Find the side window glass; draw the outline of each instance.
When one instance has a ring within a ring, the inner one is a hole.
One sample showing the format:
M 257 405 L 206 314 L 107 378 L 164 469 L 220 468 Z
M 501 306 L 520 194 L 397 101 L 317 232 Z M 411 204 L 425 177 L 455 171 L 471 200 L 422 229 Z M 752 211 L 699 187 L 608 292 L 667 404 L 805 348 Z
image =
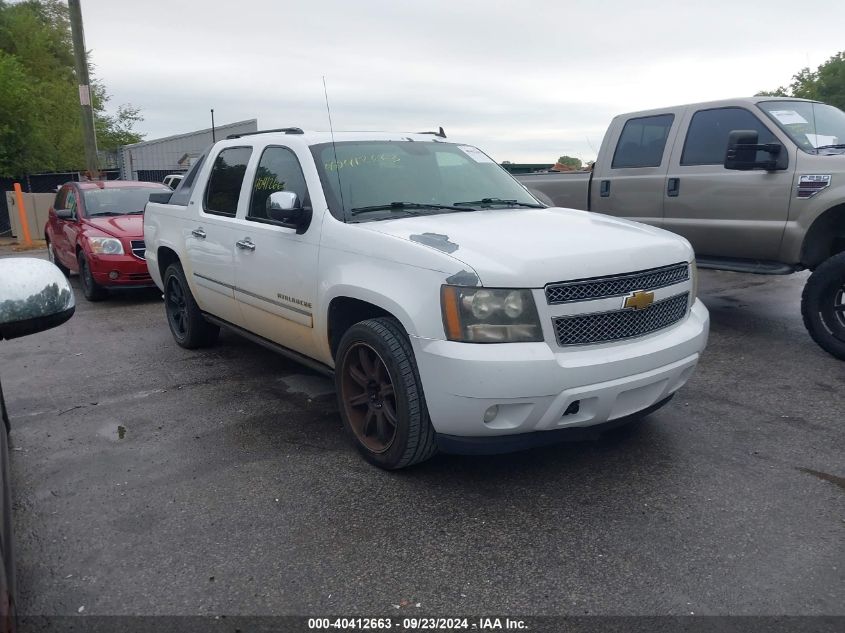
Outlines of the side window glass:
M 187 205 L 193 192 L 193 185 L 196 177 L 203 165 L 208 153 L 207 149 L 193 165 L 183 179 L 179 181 L 170 199 L 170 204 L 175 205 Z
M 241 187 L 245 176 L 246 168 L 252 149 L 248 146 L 223 149 L 216 158 L 210 174 L 206 190 L 204 207 L 206 212 L 221 215 L 232 216 L 236 214 Z
M 716 165 L 724 163 L 729 133 L 734 130 L 757 130 L 759 137 L 759 143 L 769 143 L 777 140 L 768 128 L 752 113 L 742 108 L 733 107 L 699 111 L 695 113 L 688 129 L 680 164 L 685 166 L 694 165 Z M 769 155 L 760 153 L 757 160 L 767 160 Z
M 71 189 L 72 190 L 68 190 L 65 204 L 65 208 L 71 211 L 72 217 L 76 218 L 77 214 L 77 204 L 76 195 L 75 191 Z
M 64 208 L 64 203 L 67 189 L 63 187 L 58 190 L 53 206 L 54 210 L 59 210 Z
M 611 168 L 622 168 L 657 167 L 661 164 L 666 143 L 674 118 L 673 114 L 658 115 L 633 119 L 629 119 L 625 124 L 616 147 Z
M 301 167 L 295 154 L 290 149 L 279 147 L 269 147 L 263 152 L 256 171 L 248 217 L 255 219 L 268 220 L 267 203 L 271 193 L 279 191 L 288 191 L 296 194 L 299 200 L 300 205 L 307 206 L 308 198 L 307 188 Z

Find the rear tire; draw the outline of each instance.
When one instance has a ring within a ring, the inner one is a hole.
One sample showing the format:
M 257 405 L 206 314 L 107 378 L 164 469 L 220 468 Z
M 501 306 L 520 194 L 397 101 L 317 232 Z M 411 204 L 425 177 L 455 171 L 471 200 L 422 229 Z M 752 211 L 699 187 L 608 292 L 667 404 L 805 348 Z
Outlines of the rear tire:
M 219 334 L 219 327 L 207 321 L 203 316 L 191 293 L 182 268 L 179 263 L 173 263 L 166 269 L 163 280 L 165 309 L 169 326 L 174 339 L 182 348 L 193 349 L 211 346 L 216 342 Z
M 108 291 L 97 283 L 93 277 L 88 263 L 83 252 L 79 251 L 77 257 L 79 268 L 80 283 L 82 288 L 83 294 L 88 301 L 97 302 L 105 299 L 108 295 Z
M 335 377 L 340 412 L 344 425 L 362 456 L 376 466 L 390 470 L 403 468 L 430 459 L 436 452 L 435 433 L 431 424 L 416 363 L 408 337 L 397 321 L 391 318 L 375 318 L 355 324 L 344 335 L 338 348 Z
M 845 251 L 825 260 L 817 267 L 808 280 L 803 291 L 801 309 L 805 326 L 813 340 L 823 349 L 838 359 L 845 360 Z
M 55 253 L 53 246 L 48 237 L 45 237 L 47 244 L 48 255 L 49 261 L 55 265 L 63 274 L 66 278 L 70 276 L 70 269 L 63 265 L 58 258 Z

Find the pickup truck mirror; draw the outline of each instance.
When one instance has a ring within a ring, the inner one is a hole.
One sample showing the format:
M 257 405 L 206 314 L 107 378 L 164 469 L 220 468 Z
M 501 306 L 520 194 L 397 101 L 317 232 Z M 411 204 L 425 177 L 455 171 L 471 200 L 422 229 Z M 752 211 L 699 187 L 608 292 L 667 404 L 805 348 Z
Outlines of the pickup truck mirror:
M 786 169 L 788 165 L 788 156 L 781 144 L 777 143 L 758 144 L 758 132 L 754 130 L 734 130 L 729 133 L 726 154 L 724 164 L 725 169 L 734 170 L 754 170 L 758 169 L 772 171 Z M 771 157 L 767 160 L 757 160 L 757 152 L 766 152 Z
M 0 339 L 10 339 L 35 333 L 60 325 L 73 315 L 75 308 L 75 299 L 67 279 L 55 265 L 47 261 L 33 258 L 0 258 Z
M 303 234 L 310 224 L 312 213 L 311 208 L 303 206 L 296 193 L 288 191 L 278 191 L 270 194 L 266 202 L 268 218 L 280 223 L 286 227 L 296 229 L 297 234 Z
M 73 212 L 69 209 L 58 209 L 54 211 L 59 219 L 68 220 L 73 219 Z

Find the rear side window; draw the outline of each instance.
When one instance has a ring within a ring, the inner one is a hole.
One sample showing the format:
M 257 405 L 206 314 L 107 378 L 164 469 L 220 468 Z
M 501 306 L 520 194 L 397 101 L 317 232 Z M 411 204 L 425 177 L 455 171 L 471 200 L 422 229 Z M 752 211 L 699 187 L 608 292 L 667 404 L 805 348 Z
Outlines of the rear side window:
M 776 139 L 769 129 L 752 113 L 742 108 L 732 107 L 699 111 L 695 113 L 688 129 L 680 164 L 685 166 L 696 165 L 715 165 L 724 163 L 727 147 L 729 132 L 736 130 L 757 130 L 759 143 L 767 143 L 776 142 Z M 766 158 L 758 157 L 758 160 L 766 160 L 769 154 L 765 154 Z
M 267 209 L 267 202 L 271 193 L 279 191 L 288 191 L 297 194 L 301 205 L 307 206 L 308 194 L 305 179 L 297 157 L 291 150 L 281 147 L 267 147 L 261 157 L 256 172 L 248 217 L 254 219 L 269 220 Z
M 618 141 L 612 162 L 611 168 L 629 168 L 656 167 L 660 166 L 666 143 L 674 118 L 673 113 L 660 115 L 630 119 L 626 122 Z
M 195 179 L 203 164 L 208 154 L 208 150 L 205 151 L 193 165 L 185 176 L 185 177 L 176 183 L 176 188 L 170 199 L 169 204 L 186 206 L 190 199 L 193 190 L 193 186 Z
M 67 188 L 63 187 L 59 189 L 54 202 L 53 206 L 54 210 L 59 210 L 64 209 L 64 202 L 67 191 Z
M 206 212 L 221 215 L 232 216 L 236 214 L 240 193 L 249 159 L 252 151 L 251 147 L 235 147 L 222 150 L 216 158 L 210 174 L 206 190 L 204 208 Z

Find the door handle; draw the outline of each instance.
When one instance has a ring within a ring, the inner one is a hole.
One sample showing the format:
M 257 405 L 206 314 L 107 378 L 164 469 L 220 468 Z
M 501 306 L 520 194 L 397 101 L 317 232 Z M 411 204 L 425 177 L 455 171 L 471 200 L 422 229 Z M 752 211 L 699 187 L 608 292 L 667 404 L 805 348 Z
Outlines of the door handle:
M 610 180 L 600 180 L 600 197 L 609 197 L 610 193 L 610 184 L 611 186 Z
M 240 249 L 245 250 L 254 251 L 256 247 L 254 243 L 252 242 L 250 238 L 245 238 L 244 240 L 240 240 L 236 242 L 236 246 Z
M 668 178 L 667 185 L 667 195 L 670 197 L 676 197 L 679 195 L 680 187 L 680 178 L 672 177 Z
M 194 236 L 199 239 L 205 239 L 207 236 L 206 232 L 201 228 L 197 228 L 193 230 L 192 229 L 191 234 Z

